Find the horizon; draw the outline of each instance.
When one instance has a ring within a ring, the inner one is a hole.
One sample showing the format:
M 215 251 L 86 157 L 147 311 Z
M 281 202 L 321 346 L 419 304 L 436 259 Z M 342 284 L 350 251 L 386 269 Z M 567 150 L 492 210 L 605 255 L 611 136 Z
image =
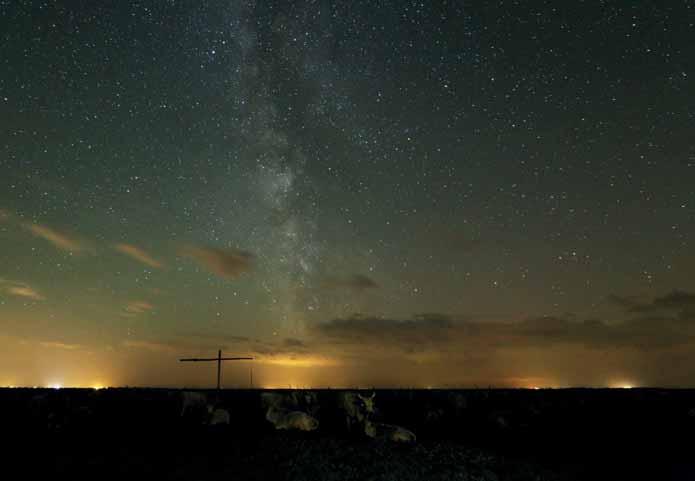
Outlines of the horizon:
M 105 386 L 73 385 L 60 386 L 54 385 L 36 386 L 0 385 L 0 389 L 15 389 L 60 390 L 89 390 L 93 391 L 127 389 L 144 389 L 211 391 L 299 391 L 303 390 L 314 391 L 373 391 L 392 390 L 437 391 L 479 391 L 512 390 L 538 391 L 549 390 L 659 390 L 693 390 L 693 387 L 668 386 L 646 386 L 618 385 L 610 386 L 606 385 L 586 386 L 534 386 L 530 387 L 496 386 L 451 386 L 429 387 L 403 386 L 312 386 L 237 386 L 223 387 L 218 390 L 216 387 L 184 386 L 157 386 L 135 385 Z

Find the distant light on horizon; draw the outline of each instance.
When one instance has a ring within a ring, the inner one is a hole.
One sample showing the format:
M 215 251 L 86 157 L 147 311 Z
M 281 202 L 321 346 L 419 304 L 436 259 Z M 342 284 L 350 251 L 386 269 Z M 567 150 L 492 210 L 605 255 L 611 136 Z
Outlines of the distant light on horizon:
M 608 388 L 619 389 L 632 389 L 636 387 L 638 387 L 637 383 L 627 380 L 623 380 L 615 382 L 609 384 Z

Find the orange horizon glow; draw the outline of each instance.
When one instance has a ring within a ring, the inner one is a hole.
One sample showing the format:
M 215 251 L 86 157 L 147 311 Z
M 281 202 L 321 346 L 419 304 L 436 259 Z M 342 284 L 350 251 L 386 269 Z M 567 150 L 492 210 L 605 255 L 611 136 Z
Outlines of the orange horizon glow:
M 274 382 L 261 382 L 257 385 L 251 386 L 241 386 L 237 385 L 221 388 L 230 390 L 239 389 L 283 390 L 306 389 L 375 389 L 394 390 L 405 389 L 428 390 L 479 390 L 512 389 L 534 390 L 567 389 L 637 389 L 643 387 L 633 383 L 623 382 L 619 383 L 615 382 L 602 385 L 568 385 L 564 386 L 548 385 L 513 386 L 497 385 L 482 386 L 476 385 L 462 385 L 458 386 L 446 385 L 405 385 L 401 386 L 389 385 L 384 386 L 353 384 L 338 384 L 332 385 L 304 383 L 300 382 L 294 377 L 282 383 Z M 70 384 L 65 384 L 57 382 L 38 385 L 20 385 L 13 383 L 0 384 L 0 388 L 11 389 L 88 389 L 97 390 L 119 388 L 146 388 L 183 389 L 215 389 L 212 385 L 208 387 L 180 386 L 167 385 L 163 386 L 132 384 L 117 385 L 99 382 Z M 275 364 L 282 364 L 278 360 Z M 298 367 L 309 367 L 302 365 Z
M 315 367 L 336 366 L 340 365 L 340 362 L 326 358 L 320 357 L 305 357 L 300 359 L 296 358 L 279 356 L 275 357 L 263 358 L 257 360 L 256 362 L 262 364 L 278 365 L 290 367 Z

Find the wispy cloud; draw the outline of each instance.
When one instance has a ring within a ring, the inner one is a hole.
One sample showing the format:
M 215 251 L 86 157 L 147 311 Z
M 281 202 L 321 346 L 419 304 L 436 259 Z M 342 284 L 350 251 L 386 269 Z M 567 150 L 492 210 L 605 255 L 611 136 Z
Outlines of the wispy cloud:
M 170 353 L 178 351 L 176 347 L 170 344 L 160 342 L 144 340 L 128 340 L 123 343 L 126 348 L 138 349 L 156 352 Z
M 181 254 L 194 259 L 206 268 L 218 276 L 233 279 L 237 278 L 253 269 L 253 255 L 247 252 L 233 249 L 223 249 L 210 247 L 190 246 L 186 246 L 181 249 Z
M 37 301 L 45 300 L 45 298 L 39 291 L 28 284 L 23 282 L 7 280 L 0 278 L 0 290 L 4 290 L 9 294 L 14 296 L 21 297 Z
M 57 231 L 44 225 L 38 224 L 24 224 L 25 227 L 34 235 L 51 243 L 56 247 L 60 249 L 76 253 L 82 252 L 88 248 L 86 243 L 63 233 Z
M 138 300 L 136 301 L 131 301 L 127 303 L 125 307 L 125 311 L 130 314 L 142 314 L 153 310 L 155 306 L 146 301 Z
M 121 243 L 114 246 L 117 251 L 129 256 L 134 259 L 150 267 L 160 269 L 164 267 L 164 264 L 152 257 L 149 253 L 138 247 L 130 244 Z
M 360 291 L 362 290 L 379 288 L 379 285 L 372 279 L 366 275 L 356 274 L 344 279 L 336 278 L 329 279 L 323 284 L 329 288 L 346 288 Z
M 9 287 L 7 290 L 10 294 L 21 297 L 23 297 L 38 301 L 45 300 L 45 297 L 39 293 L 34 289 L 30 287 L 20 286 L 16 286 L 14 287 Z
M 43 341 L 38 343 L 41 347 L 57 349 L 69 350 L 73 350 L 80 349 L 82 346 L 78 344 L 70 344 L 61 342 L 51 341 Z

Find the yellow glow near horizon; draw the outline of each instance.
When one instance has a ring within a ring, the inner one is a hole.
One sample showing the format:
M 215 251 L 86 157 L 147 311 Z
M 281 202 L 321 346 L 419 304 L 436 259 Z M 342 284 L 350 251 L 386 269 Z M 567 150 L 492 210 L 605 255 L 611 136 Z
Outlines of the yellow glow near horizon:
M 259 363 L 275 365 L 280 365 L 290 367 L 312 367 L 335 366 L 340 364 L 337 361 L 325 358 L 315 357 L 295 358 L 276 356 L 278 357 L 267 358 L 258 360 Z
M 59 383 L 53 383 L 48 385 L 40 386 L 34 385 L 28 386 L 16 385 L 10 384 L 0 385 L 0 388 L 17 388 L 46 389 L 92 389 L 97 390 L 106 389 L 111 386 L 104 384 L 82 385 L 72 385 L 66 386 Z
M 635 383 L 631 381 L 623 380 L 624 381 L 620 381 L 612 383 L 608 386 L 611 388 L 627 389 L 631 389 L 637 387 Z

